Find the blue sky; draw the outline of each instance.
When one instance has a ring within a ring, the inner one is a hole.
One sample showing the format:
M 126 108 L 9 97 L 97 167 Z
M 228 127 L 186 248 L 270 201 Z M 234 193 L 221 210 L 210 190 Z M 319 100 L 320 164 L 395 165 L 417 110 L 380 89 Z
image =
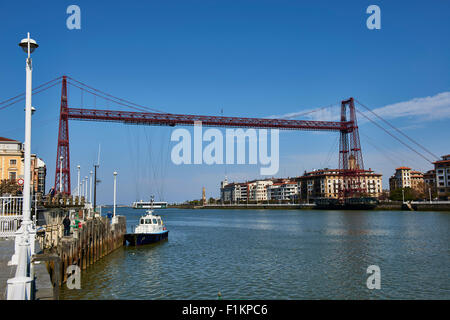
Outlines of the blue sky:
M 143 105 L 174 113 L 218 115 L 222 109 L 225 116 L 264 117 L 297 113 L 340 102 L 352 96 L 373 109 L 438 156 L 450 153 L 449 127 L 450 123 L 450 19 L 450 2 L 446 1 L 138 1 L 105 1 L 2 1 L 0 5 L 0 37 L 1 43 L 0 102 L 22 92 L 25 86 L 25 57 L 16 44 L 30 32 L 40 45 L 33 55 L 33 84 L 38 85 L 63 74 L 67 74 L 96 88 Z M 201 187 L 206 186 L 207 196 L 218 196 L 219 183 L 226 174 L 230 180 L 259 178 L 259 165 L 175 165 L 170 162 L 170 151 L 174 143 L 169 141 L 172 128 L 141 127 L 118 124 L 70 121 L 72 186 L 76 184 L 75 164 L 81 164 L 84 176 L 88 173 L 101 143 L 99 201 L 105 203 L 112 202 L 112 171 L 119 171 L 119 202 L 125 203 L 154 194 L 171 202 L 201 197 Z M 307 170 L 323 167 L 337 167 L 337 133 L 280 132 L 280 168 L 278 176 L 296 176 Z M 405 165 L 421 170 L 428 170 L 433 166 L 372 125 L 360 119 L 360 132 L 365 166 L 382 173 L 384 187 L 396 166 Z M 48 169 L 47 190 L 54 182 L 60 89 L 56 87 L 33 97 L 33 104 L 38 110 L 34 116 L 32 150 L 45 160 Z M 0 111 L 0 136 L 23 140 L 24 116 L 22 102 Z M 68 30 L 66 9 L 71 3 L 81 7 L 81 30 Z M 381 30 L 368 30 L 366 9 L 371 3 L 381 7 Z M 83 106 L 116 109 L 120 107 L 83 95 Z M 69 86 L 69 106 L 81 107 L 80 90 Z M 339 112 L 336 106 L 323 116 L 333 117 Z

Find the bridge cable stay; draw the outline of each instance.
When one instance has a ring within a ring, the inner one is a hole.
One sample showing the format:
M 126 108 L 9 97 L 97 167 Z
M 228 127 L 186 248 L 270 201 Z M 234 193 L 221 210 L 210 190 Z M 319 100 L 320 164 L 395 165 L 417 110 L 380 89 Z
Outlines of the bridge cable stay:
M 33 94 L 38 94 L 51 88 L 56 85 L 60 84 L 61 82 L 61 78 L 63 77 L 58 77 L 54 79 L 38 86 L 32 89 Z M 16 96 L 0 102 L 0 110 L 6 109 L 6 108 L 19 102 L 25 100 L 25 93 L 22 93 Z
M 379 128 L 392 137 L 408 148 L 421 157 L 427 161 L 431 163 L 433 163 L 433 161 L 432 161 L 407 144 L 397 137 L 380 125 L 369 117 L 364 113 L 356 109 L 357 112 L 361 115 L 367 119 Z
M 77 88 L 100 98 L 104 99 L 107 103 L 112 102 L 113 102 L 119 105 L 130 108 L 135 110 L 142 111 L 148 111 L 130 105 L 113 99 L 111 98 L 105 97 L 90 90 L 82 87 L 69 81 L 67 81 L 68 86 L 69 85 Z
M 395 154 L 396 157 L 398 157 L 398 160 L 393 159 L 391 151 L 380 146 L 375 142 L 367 135 L 362 132 L 359 133 L 365 138 L 367 143 L 368 143 L 376 149 L 377 149 L 379 153 L 393 165 L 396 166 L 400 159 L 400 162 L 405 162 L 405 158 L 403 158 L 399 157 L 398 150 Z
M 430 155 L 436 159 L 439 159 L 439 157 L 434 154 L 422 145 L 404 133 L 399 129 L 394 126 L 389 122 L 381 117 L 368 107 L 357 100 L 355 99 L 356 102 L 367 110 L 376 117 L 385 123 L 392 128 L 405 137 L 410 141 L 425 151 Z
M 305 116 L 310 114 L 324 110 L 328 108 L 339 106 L 340 105 L 335 103 L 333 104 L 332 104 L 320 107 L 312 110 L 290 114 L 284 115 L 286 116 L 279 117 L 279 119 L 292 119 Z M 273 118 L 275 118 L 275 116 L 270 117 Z
M 136 108 L 144 109 L 150 111 L 158 112 L 159 113 L 170 114 L 163 111 L 154 108 L 143 106 L 121 98 L 116 97 L 112 95 L 97 89 L 73 78 L 69 76 L 65 76 L 68 77 L 66 78 L 78 84 L 79 85 L 89 89 L 95 92 L 99 95 L 103 95 L 108 97 L 114 100 L 120 101 L 124 104 L 121 105 L 126 105 L 130 107 L 133 106 Z M 90 92 L 94 95 L 96 93 Z
M 324 168 L 328 166 L 332 158 L 336 151 L 339 140 L 339 136 L 337 134 L 334 140 L 333 138 L 333 142 L 326 157 L 322 163 L 321 167 Z

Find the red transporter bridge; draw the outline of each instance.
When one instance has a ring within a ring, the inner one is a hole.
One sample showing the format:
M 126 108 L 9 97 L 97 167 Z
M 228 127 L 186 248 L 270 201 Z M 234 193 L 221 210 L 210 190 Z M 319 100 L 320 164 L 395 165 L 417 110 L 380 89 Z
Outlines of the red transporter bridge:
M 339 196 L 341 200 L 357 196 L 362 193 L 360 178 L 364 172 L 364 168 L 353 97 L 341 102 L 341 121 L 319 121 L 234 117 L 190 115 L 156 112 L 136 112 L 74 108 L 68 108 L 67 87 L 67 79 L 74 80 L 73 85 L 81 84 L 87 87 L 86 91 L 93 94 L 100 91 L 85 85 L 78 81 L 66 76 L 62 76 L 62 87 L 60 113 L 55 180 L 55 190 L 60 190 L 60 180 L 62 184 L 62 193 L 71 194 L 70 171 L 69 130 L 69 120 L 119 122 L 127 124 L 169 126 L 191 126 L 201 121 L 202 126 L 243 128 L 256 128 L 292 130 L 327 131 L 340 131 L 339 168 L 342 177 L 342 182 L 340 186 Z M 126 100 L 115 98 L 119 101 L 127 102 Z M 349 117 L 347 117 L 347 107 L 349 111 Z

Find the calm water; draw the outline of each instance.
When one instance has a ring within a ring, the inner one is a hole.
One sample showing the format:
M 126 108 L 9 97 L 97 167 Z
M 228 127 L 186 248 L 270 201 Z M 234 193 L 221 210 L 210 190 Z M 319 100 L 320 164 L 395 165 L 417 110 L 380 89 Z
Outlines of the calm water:
M 125 247 L 119 249 L 82 273 L 81 290 L 69 290 L 64 286 L 61 299 L 216 299 L 219 290 L 224 299 L 413 299 L 450 299 L 450 213 L 427 212 L 369 211 L 359 211 L 231 210 L 194 210 L 167 209 L 159 211 L 170 231 L 168 240 L 158 244 L 141 247 Z M 369 265 L 378 265 L 381 270 L 381 290 L 369 290 L 366 286 L 367 277 L 366 270 Z M 120 207 L 119 213 L 126 216 L 129 227 L 135 224 L 143 211 Z

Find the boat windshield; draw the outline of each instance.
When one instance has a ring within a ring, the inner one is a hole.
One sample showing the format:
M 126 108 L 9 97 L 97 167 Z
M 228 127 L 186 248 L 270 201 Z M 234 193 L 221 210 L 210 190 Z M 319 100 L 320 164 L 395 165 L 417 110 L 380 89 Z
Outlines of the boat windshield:
M 151 219 L 146 219 L 146 224 L 152 224 Z

